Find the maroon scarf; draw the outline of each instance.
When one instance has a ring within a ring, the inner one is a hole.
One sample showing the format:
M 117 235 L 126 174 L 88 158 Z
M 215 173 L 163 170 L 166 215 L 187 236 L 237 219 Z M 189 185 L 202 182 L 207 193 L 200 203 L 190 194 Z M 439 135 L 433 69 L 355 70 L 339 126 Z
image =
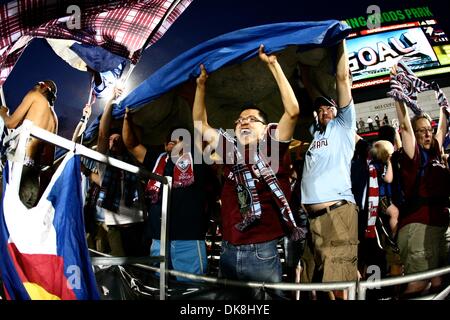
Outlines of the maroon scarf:
M 236 139 L 220 128 L 218 133 L 227 141 L 233 144 L 234 148 L 234 153 L 235 165 L 231 166 L 236 186 L 237 199 L 243 220 L 239 223 L 235 225 L 235 228 L 242 232 L 253 225 L 256 221 L 260 219 L 263 213 L 256 187 L 255 179 L 253 177 L 236 145 L 237 143 Z M 255 164 L 251 167 L 256 176 L 261 176 L 266 184 L 270 189 L 272 196 L 280 211 L 283 220 L 290 231 L 290 238 L 294 241 L 305 238 L 306 230 L 297 226 L 287 200 L 279 184 L 276 176 L 267 161 L 262 158 L 258 151 L 254 156 Z
M 172 175 L 173 180 L 172 184 L 173 188 L 179 188 L 186 187 L 194 183 L 194 178 L 193 161 L 192 156 L 190 152 L 188 152 L 179 157 L 176 162 L 174 167 L 173 176 Z M 151 199 L 151 203 L 154 204 L 158 202 L 160 193 L 161 183 L 158 181 L 150 179 L 147 184 L 146 189 L 146 195 Z M 169 154 L 165 152 L 160 155 L 157 160 L 154 168 L 152 172 L 164 177 L 164 170 L 168 160 L 169 160 Z

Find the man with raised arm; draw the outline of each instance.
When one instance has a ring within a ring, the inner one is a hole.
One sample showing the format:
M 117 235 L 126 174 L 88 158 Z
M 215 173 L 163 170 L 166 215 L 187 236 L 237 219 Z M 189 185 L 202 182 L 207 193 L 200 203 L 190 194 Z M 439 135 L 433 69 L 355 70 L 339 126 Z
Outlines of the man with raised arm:
M 290 194 L 289 173 L 288 147 L 292 137 L 299 113 L 299 106 L 294 93 L 275 55 L 267 55 L 262 44 L 259 49 L 259 58 L 268 68 L 277 83 L 284 108 L 284 112 L 278 124 L 268 122 L 266 114 L 255 105 L 243 107 L 235 123 L 235 137 L 222 129 L 215 130 L 208 124 L 205 101 L 207 73 L 203 65 L 200 66 L 201 72 L 198 78 L 193 110 L 193 118 L 196 130 L 201 131 L 209 146 L 222 156 L 224 163 L 224 184 L 221 197 L 222 205 L 221 211 L 223 240 L 220 261 L 220 276 L 229 279 L 248 281 L 281 282 L 281 265 L 277 250 L 277 243 L 287 230 L 295 240 L 305 235 L 297 226 L 287 200 Z
M 103 233 L 102 228 L 107 232 L 108 243 L 110 248 L 110 254 L 116 256 L 141 256 L 144 251 L 142 242 L 143 224 L 144 218 L 143 211 L 144 203 L 142 193 L 142 189 L 138 177 L 134 174 L 116 167 L 102 163 L 98 163 L 98 170 L 101 182 L 101 186 L 97 202 L 99 209 L 97 218 L 98 222 L 102 222 L 99 227 L 99 234 Z M 122 88 L 115 87 L 111 97 L 106 101 L 103 113 L 100 119 L 97 147 L 97 151 L 106 155 L 128 163 L 132 163 L 133 159 L 125 147 L 121 129 L 112 126 L 113 119 L 112 112 L 115 101 L 122 93 Z
M 335 101 L 328 97 L 322 96 L 317 97 L 314 102 L 318 122 L 312 131 L 313 139 L 305 156 L 305 162 L 302 179 L 301 192 L 302 203 L 308 213 L 312 238 L 315 269 L 321 276 L 323 282 L 338 281 L 352 281 L 357 279 L 357 262 L 358 224 L 357 209 L 351 188 L 350 169 L 355 146 L 356 118 L 354 105 L 351 93 L 351 85 L 348 61 L 344 40 L 337 47 L 336 82 L 337 100 Z
M 207 273 L 207 258 L 205 238 L 207 229 L 206 194 L 206 180 L 205 165 L 194 163 L 192 154 L 194 147 L 191 142 L 191 135 L 187 129 L 181 127 L 171 128 L 167 133 L 163 151 L 155 147 L 144 146 L 140 138 L 131 113 L 126 109 L 123 128 L 123 134 L 125 145 L 132 155 L 149 170 L 158 175 L 172 177 L 172 186 L 170 199 L 170 214 L 167 227 L 169 241 L 167 245 L 169 252 L 168 264 L 170 268 L 179 271 L 203 275 Z M 160 256 L 162 200 L 163 185 L 156 180 L 150 179 L 147 184 L 146 193 L 148 208 L 148 220 L 146 233 L 152 240 L 150 251 L 151 256 Z M 178 280 L 185 282 L 186 278 L 176 276 Z

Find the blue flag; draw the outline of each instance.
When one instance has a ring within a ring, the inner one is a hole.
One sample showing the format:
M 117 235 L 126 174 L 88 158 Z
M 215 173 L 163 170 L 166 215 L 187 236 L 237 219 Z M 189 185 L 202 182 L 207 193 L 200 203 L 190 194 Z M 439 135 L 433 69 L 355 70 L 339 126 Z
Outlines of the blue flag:
M 200 71 L 199 65 L 203 63 L 209 74 L 224 68 L 241 64 L 258 55 L 259 45 L 264 44 L 266 53 L 268 54 L 294 48 L 294 52 L 300 52 L 315 48 L 331 47 L 346 37 L 350 30 L 347 26 L 335 20 L 326 21 L 279 23 L 250 27 L 225 34 L 204 42 L 185 52 L 158 70 L 124 98 L 112 112 L 115 118 L 123 117 L 125 106 L 131 109 L 137 109 L 156 100 L 173 89 L 196 78 Z M 85 139 L 90 140 L 95 136 L 99 122 L 97 118 L 85 132 Z M 228 83 L 234 79 L 229 79 Z

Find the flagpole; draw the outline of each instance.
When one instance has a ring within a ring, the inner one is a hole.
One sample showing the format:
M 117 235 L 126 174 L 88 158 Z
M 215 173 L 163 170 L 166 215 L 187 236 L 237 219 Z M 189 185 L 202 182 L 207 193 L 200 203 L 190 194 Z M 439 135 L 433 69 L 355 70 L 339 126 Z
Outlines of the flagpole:
M 135 64 L 130 64 L 130 67 L 127 72 L 123 81 L 122 82 L 123 86 L 126 86 L 125 85 L 138 62 L 142 55 L 142 54 L 146 47 L 161 27 L 162 25 L 167 19 L 172 12 L 178 5 L 182 0 L 177 0 L 171 3 L 171 5 L 163 17 L 158 23 L 152 31 L 144 43 L 144 44 L 140 49 L 140 51 L 138 57 L 139 57 Z
M 89 118 L 90 115 L 85 117 L 84 112 L 84 108 L 87 106 L 83 107 L 82 116 L 74 132 L 72 137 L 72 141 L 76 141 L 79 136 L 81 136 L 80 139 L 80 144 L 84 143 L 83 142 L 84 134 Z M 96 100 L 92 101 L 94 97 L 93 96 L 93 92 L 94 76 L 92 76 L 92 79 L 90 87 L 87 105 L 91 106 L 95 101 Z
M 140 50 L 141 50 L 139 57 L 140 57 L 142 53 L 145 48 L 149 43 L 154 36 L 158 31 L 162 25 L 175 8 L 181 1 L 182 0 L 177 0 L 175 1 L 174 1 L 166 12 L 162 19 L 159 22 L 152 31 L 144 44 L 141 48 Z
M 87 104 L 88 103 L 90 106 L 92 103 L 91 104 L 93 93 L 94 76 L 95 75 L 92 75 L 92 78 L 90 88 L 88 100 Z
M 123 81 L 122 82 L 124 86 L 125 86 L 125 85 L 129 78 L 132 72 L 136 66 L 136 64 L 130 64 L 130 66 L 127 72 Z
M 3 89 L 3 86 L 0 86 L 0 90 L 1 106 L 5 106 L 6 108 L 6 102 Z M 0 141 L 3 136 L 5 128 L 5 124 L 3 118 L 0 118 Z M 8 134 L 8 130 L 6 130 L 6 134 Z
M 1 105 L 6 106 L 6 102 L 3 89 L 3 86 L 0 86 L 0 93 L 1 101 Z

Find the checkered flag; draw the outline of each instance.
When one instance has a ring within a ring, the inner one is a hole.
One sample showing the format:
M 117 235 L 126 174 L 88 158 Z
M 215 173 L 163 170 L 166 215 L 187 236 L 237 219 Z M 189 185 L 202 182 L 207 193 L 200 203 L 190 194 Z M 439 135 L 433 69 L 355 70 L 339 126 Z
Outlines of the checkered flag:
M 71 18 L 66 9 L 74 3 L 70 0 L 16 0 L 0 6 L 0 87 L 4 82 L 29 42 L 36 37 L 60 39 L 70 39 L 86 44 L 100 46 L 113 53 L 131 60 L 134 65 L 138 61 L 143 49 L 151 45 L 161 38 L 168 29 L 193 0 L 139 0 L 119 1 L 91 0 L 77 1 L 77 5 L 80 9 L 79 24 L 80 28 L 69 28 Z

